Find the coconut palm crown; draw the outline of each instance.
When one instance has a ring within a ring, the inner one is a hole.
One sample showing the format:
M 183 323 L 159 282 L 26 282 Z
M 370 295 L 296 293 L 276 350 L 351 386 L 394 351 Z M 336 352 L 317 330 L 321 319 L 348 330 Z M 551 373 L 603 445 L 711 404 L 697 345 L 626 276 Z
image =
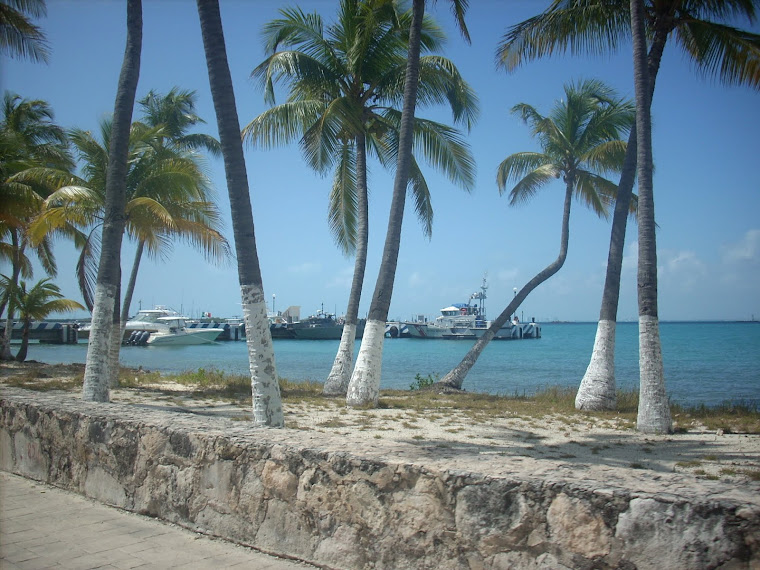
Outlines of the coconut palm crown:
M 321 174 L 335 169 L 328 218 L 336 242 L 347 253 L 352 253 L 356 245 L 357 212 L 356 141 L 360 134 L 365 138 L 367 153 L 389 168 L 395 166 L 400 124 L 399 108 L 402 101 L 410 14 L 397 12 L 397 3 L 348 0 L 342 0 L 336 23 L 327 27 L 318 14 L 308 14 L 297 8 L 281 9 L 282 17 L 267 24 L 264 31 L 265 48 L 271 55 L 251 73 L 263 88 L 266 102 L 274 105 L 277 83 L 288 84 L 289 94 L 287 101 L 264 112 L 243 129 L 244 138 L 254 144 L 270 147 L 298 140 L 307 163 Z M 451 61 L 432 53 L 421 58 L 419 105 L 448 104 L 455 122 L 469 129 L 478 114 L 477 98 Z M 475 167 L 469 148 L 457 130 L 440 123 L 418 119 L 415 130 L 416 150 L 457 184 L 469 190 L 474 182 Z M 429 191 L 416 160 L 412 167 L 411 181 L 416 210 L 427 236 L 432 230 L 432 209 Z M 440 49 L 445 39 L 443 32 L 431 19 L 425 19 L 422 44 L 426 53 Z
M 607 217 L 609 205 L 614 201 L 617 185 L 602 175 L 620 170 L 627 144 L 619 138 L 620 133 L 629 131 L 635 116 L 635 109 L 633 103 L 618 98 L 612 89 L 597 80 L 585 80 L 565 87 L 565 100 L 557 102 L 549 115 L 542 116 L 536 108 L 526 103 L 516 104 L 511 111 L 531 127 L 532 134 L 539 142 L 542 152 L 518 152 L 507 157 L 497 168 L 497 183 L 500 193 L 504 193 L 510 180 L 517 181 L 509 193 L 510 205 L 527 202 L 545 185 L 560 178 L 573 188 L 574 195 L 600 216 Z

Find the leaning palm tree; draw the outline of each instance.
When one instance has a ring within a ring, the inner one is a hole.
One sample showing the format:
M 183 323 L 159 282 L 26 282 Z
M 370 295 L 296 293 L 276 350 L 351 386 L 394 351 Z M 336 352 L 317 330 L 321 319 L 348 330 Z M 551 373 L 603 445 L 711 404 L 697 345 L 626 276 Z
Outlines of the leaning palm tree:
M 45 236 L 35 246 L 31 246 L 28 237 L 29 223 L 38 212 L 41 204 L 52 189 L 47 179 L 34 183 L 21 180 L 22 174 L 32 168 L 45 167 L 68 171 L 73 168 L 73 161 L 68 151 L 68 144 L 65 131 L 54 123 L 54 114 L 47 102 L 40 100 L 28 100 L 7 91 L 3 99 L 2 113 L 3 119 L 0 123 L 0 198 L 4 207 L 0 211 L 0 259 L 6 259 L 12 267 L 10 278 L 15 285 L 20 276 L 30 280 L 32 276 L 32 267 L 28 252 L 32 250 L 48 275 L 55 276 L 57 269 L 49 237 Z M 9 337 L 3 333 L 0 359 L 10 359 Z M 7 300 L 0 297 L 0 316 L 6 307 Z M 6 332 L 13 315 L 9 310 L 6 319 Z
M 111 343 L 119 341 L 114 333 L 114 322 L 118 323 L 118 305 L 121 275 L 120 259 L 122 239 L 126 220 L 125 210 L 130 127 L 139 75 L 142 40 L 142 0 L 127 0 L 127 35 L 125 51 L 115 99 L 113 118 L 113 128 L 108 156 L 108 167 L 105 188 L 105 213 L 102 234 L 102 244 L 92 316 L 92 324 L 88 346 L 83 387 L 83 400 L 106 402 L 110 400 L 109 387 L 111 376 L 109 364 Z
M 284 419 L 263 285 L 256 245 L 250 196 L 233 86 L 229 68 L 218 0 L 197 0 L 197 4 L 211 92 L 213 98 L 224 162 L 232 219 L 248 351 L 252 388 L 254 423 L 260 426 L 283 427 Z
M 11 302 L 18 311 L 22 324 L 22 341 L 15 359 L 20 362 L 25 361 L 27 357 L 31 324 L 33 320 L 45 320 L 51 313 L 68 312 L 85 308 L 79 302 L 63 298 L 59 287 L 52 283 L 48 277 L 43 279 L 28 289 L 25 281 L 21 280 L 17 286 L 13 286 L 9 278 L 4 275 L 0 275 L 0 288 L 10 293 L 9 297 Z
M 44 33 L 39 26 L 33 23 L 31 19 L 46 16 L 46 6 L 44 0 L 1 0 L 0 5 L 0 53 L 6 54 L 12 57 L 28 58 L 33 61 L 47 62 L 49 57 L 49 47 Z
M 407 60 L 404 81 L 403 103 L 400 122 L 396 169 L 388 225 L 381 263 L 360 349 L 347 392 L 347 404 L 352 406 L 377 405 L 381 375 L 381 366 L 385 327 L 390 307 L 398 259 L 406 193 L 413 159 L 412 153 L 414 120 L 417 101 L 420 75 L 420 55 L 422 43 L 422 27 L 425 10 L 425 0 L 412 0 L 412 19 L 410 24 Z M 460 29 L 469 42 L 469 36 L 464 21 L 464 15 L 468 4 L 467 0 L 452 0 L 452 7 Z
M 613 90 L 596 80 L 586 80 L 577 84 L 565 85 L 565 99 L 556 103 L 551 113 L 544 117 L 532 106 L 524 103 L 516 105 L 513 110 L 532 130 L 542 148 L 542 152 L 520 152 L 507 157 L 498 167 L 497 182 L 500 192 L 504 192 L 509 181 L 513 180 L 517 182 L 509 193 L 510 205 L 527 202 L 542 188 L 557 179 L 562 179 L 565 186 L 564 204 L 559 255 L 554 261 L 522 287 L 508 305 L 473 346 L 458 365 L 440 380 L 439 385 L 460 390 L 465 377 L 489 342 L 529 294 L 538 286 L 560 270 L 566 260 L 569 238 L 569 223 L 571 204 L 574 196 L 593 210 L 597 215 L 607 217 L 609 204 L 615 199 L 617 186 L 603 175 L 620 171 L 625 155 L 626 143 L 619 138 L 632 128 L 635 114 L 633 104 L 618 97 Z
M 647 0 L 645 22 L 651 42 L 648 58 L 650 103 L 667 39 L 672 35 L 701 73 L 729 85 L 744 84 L 760 89 L 760 36 L 724 23 L 745 19 L 752 23 L 756 21 L 757 2 L 726 0 L 711 2 L 704 0 L 670 0 L 659 2 Z M 531 60 L 568 50 L 574 53 L 601 53 L 616 49 L 630 34 L 629 0 L 619 0 L 601 3 L 596 0 L 555 0 L 549 8 L 539 15 L 511 27 L 505 35 L 497 51 L 497 59 L 508 72 Z M 615 331 L 628 207 L 636 172 L 636 132 L 634 128 L 629 138 L 625 165 L 621 174 L 612 227 L 606 277 L 593 353 L 576 398 L 576 407 L 580 409 L 613 409 L 616 401 L 614 366 Z
M 401 100 L 410 14 L 396 14 L 394 4 L 342 0 L 336 23 L 326 28 L 319 14 L 306 14 L 299 9 L 281 10 L 282 18 L 269 23 L 265 29 L 266 49 L 273 53 L 251 73 L 264 83 L 267 102 L 274 103 L 274 84 L 281 80 L 289 85 L 290 100 L 261 114 L 243 130 L 244 138 L 263 146 L 299 139 L 309 165 L 320 173 L 334 168 L 329 214 L 330 226 L 336 241 L 345 253 L 355 253 L 355 267 L 340 347 L 323 389 L 326 395 L 345 395 L 351 375 L 359 305 L 366 263 L 368 224 L 367 157 L 374 155 L 384 166 L 392 163 L 398 148 L 399 113 L 392 107 Z M 424 153 L 429 162 L 442 169 L 451 180 L 468 190 L 474 182 L 474 160 L 455 130 L 437 122 L 415 119 L 416 149 Z M 477 107 L 475 96 L 451 61 L 439 56 L 421 56 L 421 104 L 448 101 L 455 119 L 469 124 L 474 118 Z M 428 236 L 432 225 L 431 197 L 418 163 L 413 160 L 411 179 L 417 213 Z M 440 47 L 443 33 L 429 20 L 425 20 L 422 33 L 426 51 Z

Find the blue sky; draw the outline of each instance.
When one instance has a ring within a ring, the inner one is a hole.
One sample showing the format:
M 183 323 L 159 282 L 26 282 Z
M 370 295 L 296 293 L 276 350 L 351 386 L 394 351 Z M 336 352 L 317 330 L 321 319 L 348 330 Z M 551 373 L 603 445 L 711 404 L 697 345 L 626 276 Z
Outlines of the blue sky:
M 426 239 L 408 202 L 390 318 L 408 319 L 419 313 L 434 317 L 443 306 L 466 300 L 487 274 L 489 315 L 495 318 L 520 286 L 557 257 L 564 188 L 561 180 L 549 186 L 527 205 L 512 208 L 498 193 L 494 177 L 499 163 L 511 153 L 539 149 L 526 128 L 509 110 L 523 101 L 546 113 L 563 93 L 563 84 L 585 78 L 599 78 L 627 97 L 633 97 L 630 47 L 610 57 L 585 58 L 559 57 L 530 64 L 509 75 L 494 66 L 494 50 L 507 27 L 540 12 L 549 2 L 514 0 L 508 3 L 487 0 L 472 3 L 466 18 L 473 42 L 468 46 L 456 31 L 445 1 L 436 3 L 431 12 L 450 35 L 445 54 L 455 62 L 480 97 L 480 119 L 468 137 L 479 169 L 476 187 L 469 195 L 426 168 L 435 214 L 432 240 Z M 657 82 L 653 110 L 660 319 L 667 320 L 744 319 L 760 317 L 760 182 L 755 169 L 760 158 L 760 99 L 750 88 L 725 87 L 700 78 L 671 42 L 665 54 Z M 268 303 L 278 311 L 297 304 L 303 316 L 323 309 L 341 314 L 345 311 L 354 261 L 342 255 L 332 241 L 326 219 L 330 178 L 316 175 L 306 167 L 296 146 L 268 151 L 245 149 L 260 260 Z M 24 97 L 45 99 L 52 105 L 59 125 L 96 130 L 100 120 L 111 113 L 124 49 L 126 13 L 122 2 L 48 0 L 48 17 L 42 21 L 53 51 L 49 66 L 2 59 L 0 86 Z M 138 99 L 152 89 L 165 94 L 173 85 L 198 91 L 198 114 L 207 120 L 202 131 L 217 135 L 195 3 L 189 0 L 143 0 L 144 36 Z M 568 259 L 559 273 L 529 296 L 519 311 L 540 320 L 597 320 L 603 285 L 611 221 L 596 218 L 577 201 L 573 206 Z M 219 266 L 208 263 L 196 250 L 178 243 L 168 260 L 143 261 L 131 310 L 163 303 L 194 317 L 203 310 L 219 317 L 241 314 L 235 261 Z M 261 94 L 248 75 L 264 58 L 260 30 L 282 7 L 296 5 L 332 20 L 338 2 L 319 0 L 297 2 L 221 0 L 221 10 L 241 127 L 266 108 Z M 376 278 L 386 229 L 393 177 L 370 163 L 370 242 L 361 316 L 366 316 Z M 629 223 L 619 320 L 636 320 L 636 226 Z M 59 240 L 55 247 L 60 272 L 56 280 L 67 297 L 80 299 L 74 276 L 75 252 L 70 244 Z M 207 166 L 226 220 L 226 235 L 233 240 L 222 160 L 210 159 Z M 125 275 L 131 268 L 134 245 L 125 241 L 122 262 Z M 424 110 L 419 115 L 445 120 L 442 110 Z

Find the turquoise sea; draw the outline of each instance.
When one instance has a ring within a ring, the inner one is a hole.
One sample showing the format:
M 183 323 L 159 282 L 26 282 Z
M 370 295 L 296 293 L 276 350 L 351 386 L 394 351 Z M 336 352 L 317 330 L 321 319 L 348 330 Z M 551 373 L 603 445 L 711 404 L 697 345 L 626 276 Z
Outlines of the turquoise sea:
M 672 400 L 681 403 L 715 405 L 725 401 L 760 400 L 760 322 L 665 322 L 660 324 L 667 390 Z M 529 393 L 546 385 L 577 386 L 588 365 L 596 331 L 596 323 L 542 324 L 542 339 L 491 342 L 464 382 L 465 390 L 498 394 Z M 459 362 L 471 345 L 471 341 L 402 339 L 385 339 L 381 387 L 407 389 L 417 375 L 443 375 Z M 245 342 L 222 342 L 211 345 L 179 347 L 122 347 L 121 356 L 122 365 L 164 372 L 214 368 L 234 373 L 247 373 L 247 355 Z M 330 369 L 338 346 L 338 341 L 277 340 L 274 345 L 279 376 L 293 380 L 324 380 Z M 619 323 L 616 344 L 616 377 L 619 388 L 635 388 L 638 384 L 638 327 L 636 323 Z M 51 363 L 85 362 L 87 345 L 83 342 L 77 345 L 31 345 L 28 359 Z

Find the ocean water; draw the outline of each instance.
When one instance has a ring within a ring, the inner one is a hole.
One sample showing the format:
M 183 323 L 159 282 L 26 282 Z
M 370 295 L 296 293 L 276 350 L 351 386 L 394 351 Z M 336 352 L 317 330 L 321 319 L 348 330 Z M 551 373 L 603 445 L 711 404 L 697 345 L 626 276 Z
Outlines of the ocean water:
M 664 322 L 660 324 L 667 392 L 672 400 L 681 403 L 715 405 L 727 401 L 760 400 L 760 323 L 703 322 L 687 323 Z M 596 331 L 596 323 L 542 324 L 542 339 L 491 342 L 465 380 L 463 387 L 468 391 L 498 394 L 530 393 L 545 386 L 562 386 L 577 387 L 588 365 Z M 384 345 L 381 388 L 408 388 L 417 374 L 442 376 L 458 363 L 471 345 L 471 341 L 446 340 L 387 339 Z M 248 373 L 246 343 L 237 341 L 185 347 L 121 347 L 122 365 L 164 372 L 214 368 L 232 373 Z M 338 341 L 278 340 L 274 342 L 278 375 L 293 380 L 324 380 L 329 372 L 338 346 Z M 616 343 L 616 382 L 621 389 L 638 387 L 638 328 L 636 323 L 618 323 Z M 83 342 L 77 345 L 31 345 L 27 358 L 50 363 L 85 362 L 87 345 Z

